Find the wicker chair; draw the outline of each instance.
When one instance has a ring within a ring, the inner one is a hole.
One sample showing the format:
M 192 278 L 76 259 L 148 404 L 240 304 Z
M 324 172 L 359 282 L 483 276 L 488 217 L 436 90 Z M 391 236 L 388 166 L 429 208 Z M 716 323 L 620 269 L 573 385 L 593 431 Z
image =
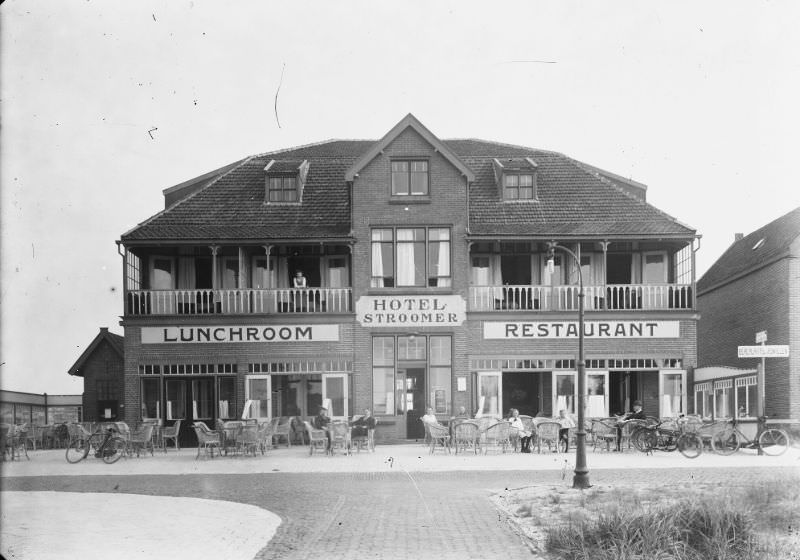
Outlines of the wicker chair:
M 537 437 L 536 444 L 538 453 L 541 453 L 542 445 L 547 444 L 549 450 L 555 450 L 556 452 L 560 452 L 559 441 L 559 431 L 561 428 L 561 423 L 550 420 L 548 421 L 543 421 L 538 423 L 537 428 Z
M 329 426 L 331 441 L 329 452 L 332 456 L 336 449 L 342 449 L 346 455 L 350 455 L 351 451 L 351 430 L 349 425 L 345 422 L 332 422 Z
M 223 422 L 217 419 L 216 430 L 221 436 L 221 444 L 223 452 L 227 455 L 229 451 L 235 454 L 239 449 L 237 441 L 242 429 L 242 422 L 238 421 L 229 421 Z
M 609 420 L 595 419 L 592 424 L 593 444 L 593 452 L 599 444 L 605 443 L 606 450 L 609 451 L 612 443 L 616 444 L 617 433 L 615 424 Z
M 432 423 L 425 423 L 429 434 L 430 434 L 430 454 L 433 454 L 438 445 L 440 445 L 446 450 L 449 455 L 450 451 L 450 437 L 449 430 L 447 427 L 440 424 Z
M 202 450 L 213 459 L 215 447 L 219 452 L 221 444 L 221 437 L 219 432 L 211 430 L 208 427 L 204 422 L 194 422 L 192 426 L 194 428 L 198 441 L 198 449 L 196 459 L 198 459 Z
M 137 457 L 139 457 L 141 453 L 145 453 L 148 448 L 151 453 L 151 457 L 154 453 L 154 448 L 152 438 L 154 428 L 154 424 L 150 423 L 144 423 L 130 434 L 128 441 L 128 450 L 129 454 L 135 452 Z
M 21 425 L 14 425 L 9 428 L 8 433 L 7 445 L 10 449 L 11 455 L 11 459 L 14 460 L 14 458 L 21 459 L 23 453 L 26 459 L 31 460 L 27 453 L 27 427 L 26 423 Z
M 510 422 L 504 421 L 500 421 L 495 423 L 486 429 L 483 445 L 484 455 L 492 447 L 505 453 L 507 448 L 511 447 L 510 437 L 511 435 L 511 426 Z
M 172 426 L 164 427 L 161 431 L 161 441 L 164 453 L 167 453 L 167 440 L 173 440 L 176 451 L 180 449 L 179 440 L 179 436 L 182 420 L 178 419 Z
M 327 452 L 327 445 L 328 439 L 325 430 L 317 429 L 313 428 L 310 422 L 306 421 L 302 421 L 309 441 L 309 455 L 313 455 L 318 450 L 323 452 Z
M 252 452 L 253 456 L 255 456 L 259 448 L 259 426 L 256 424 L 248 424 L 241 426 L 236 442 L 237 446 L 242 453 L 246 455 Z
M 375 443 L 374 438 L 375 432 L 375 428 L 367 428 L 367 435 L 357 436 L 351 436 L 351 443 L 354 448 L 356 448 L 359 454 L 362 447 L 373 452 L 375 451 Z M 377 418 L 375 418 L 375 424 L 377 427 Z
M 481 434 L 478 422 L 466 420 L 468 421 L 462 421 L 455 425 L 453 435 L 455 451 L 457 455 L 460 448 L 463 452 L 471 446 L 476 455 L 480 447 L 480 438 Z
M 291 440 L 292 431 L 291 426 L 291 419 L 287 417 L 283 417 L 279 418 L 272 419 L 273 435 L 273 443 L 276 447 L 282 437 L 284 438 L 288 447 L 290 448 L 292 443 Z
M 267 450 L 272 448 L 272 428 L 271 423 L 267 422 L 258 425 L 257 438 L 258 436 L 258 446 L 262 454 L 265 454 Z

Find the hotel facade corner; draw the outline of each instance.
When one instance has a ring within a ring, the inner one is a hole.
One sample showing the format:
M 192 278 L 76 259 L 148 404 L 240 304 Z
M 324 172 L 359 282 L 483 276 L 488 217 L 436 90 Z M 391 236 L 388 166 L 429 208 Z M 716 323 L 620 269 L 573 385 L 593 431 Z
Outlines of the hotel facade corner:
M 586 317 L 584 329 L 588 379 L 587 416 L 603 416 L 629 409 L 633 400 L 643 400 L 647 414 L 670 417 L 688 411 L 687 387 L 697 362 L 694 258 L 697 232 L 646 203 L 646 186 L 556 153 L 480 140 L 440 140 L 410 114 L 377 141 L 332 141 L 254 156 L 165 190 L 165 209 L 121 236 L 119 247 L 124 260 L 125 420 L 157 418 L 169 424 L 181 419 L 184 442 L 192 444 L 191 422 L 239 418 L 310 417 L 326 401 L 333 417 L 347 417 L 368 407 L 378 417 L 382 439 L 412 439 L 424 436 L 420 417 L 429 406 L 443 420 L 463 408 L 498 417 L 513 407 L 529 415 L 576 411 L 578 267 L 584 282 Z M 548 245 L 554 241 L 571 249 L 578 258 L 556 252 L 552 271 L 546 266 Z

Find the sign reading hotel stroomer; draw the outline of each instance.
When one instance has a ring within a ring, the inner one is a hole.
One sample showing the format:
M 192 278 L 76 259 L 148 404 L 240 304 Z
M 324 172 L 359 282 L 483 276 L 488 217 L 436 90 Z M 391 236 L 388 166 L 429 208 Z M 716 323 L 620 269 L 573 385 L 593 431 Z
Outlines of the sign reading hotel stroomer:
M 313 325 L 267 325 L 221 326 L 141 327 L 142 344 L 222 343 L 257 342 L 327 342 L 339 340 L 339 329 L 337 324 L 315 324 Z
M 466 317 L 466 303 L 463 297 L 455 295 L 439 296 L 409 296 L 361 296 L 356 303 L 356 316 L 360 324 L 365 327 L 393 327 L 458 326 L 462 324 Z
M 678 338 L 680 334 L 680 321 L 585 321 L 584 326 L 584 338 Z M 578 321 L 539 321 L 537 322 L 484 322 L 484 339 L 545 339 L 578 338 Z

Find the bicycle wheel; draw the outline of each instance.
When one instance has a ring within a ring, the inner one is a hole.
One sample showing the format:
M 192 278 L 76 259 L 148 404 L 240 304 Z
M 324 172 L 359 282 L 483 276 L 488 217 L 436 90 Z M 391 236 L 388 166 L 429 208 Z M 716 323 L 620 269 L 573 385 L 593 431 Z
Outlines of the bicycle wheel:
M 758 443 L 765 455 L 776 456 L 781 455 L 787 451 L 789 447 L 789 436 L 785 431 L 777 429 L 767 429 L 758 437 Z
M 703 452 L 703 443 L 701 438 L 697 434 L 691 433 L 685 433 L 678 437 L 677 442 L 677 447 L 682 455 L 690 459 L 698 457 Z
M 737 433 L 731 428 L 727 428 L 714 434 L 711 439 L 712 447 L 716 453 L 727 456 L 734 453 L 739 449 L 740 443 Z
M 69 444 L 66 450 L 66 459 L 68 463 L 76 463 L 84 459 L 88 454 L 90 445 L 88 440 L 76 439 Z
M 125 452 L 126 448 L 126 444 L 125 440 L 119 437 L 112 437 L 107 442 L 102 451 L 102 456 L 104 463 L 111 464 L 117 461 Z

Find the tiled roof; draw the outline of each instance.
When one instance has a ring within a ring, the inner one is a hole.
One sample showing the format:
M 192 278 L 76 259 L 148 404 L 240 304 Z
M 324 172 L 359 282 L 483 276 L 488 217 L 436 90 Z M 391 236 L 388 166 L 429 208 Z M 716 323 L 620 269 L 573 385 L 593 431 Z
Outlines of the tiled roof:
M 67 371 L 71 375 L 83 376 L 82 368 L 103 341 L 107 342 L 112 349 L 119 355 L 121 359 L 124 358 L 124 337 L 113 333 L 109 332 L 107 328 L 101 328 L 100 331 L 70 369 Z
M 800 206 L 790 212 L 733 243 L 726 251 L 708 270 L 698 282 L 698 292 L 700 293 L 739 275 L 756 269 L 776 259 L 788 254 L 791 243 L 800 236 Z
M 345 173 L 375 142 L 371 140 L 331 140 L 325 142 L 254 156 L 245 160 L 196 192 L 159 213 L 123 235 L 122 242 L 165 240 L 252 239 L 342 238 L 350 235 L 350 208 Z M 470 228 L 473 235 L 599 235 L 618 236 L 636 235 L 693 236 L 694 230 L 639 199 L 626 193 L 607 178 L 598 176 L 575 161 L 559 153 L 474 139 L 442 140 L 477 176 L 470 188 Z M 537 164 L 538 200 L 508 203 L 500 201 L 492 166 L 493 158 L 521 161 L 528 156 Z M 301 204 L 264 204 L 265 167 L 272 159 L 280 168 L 296 166 L 306 159 L 310 165 Z

